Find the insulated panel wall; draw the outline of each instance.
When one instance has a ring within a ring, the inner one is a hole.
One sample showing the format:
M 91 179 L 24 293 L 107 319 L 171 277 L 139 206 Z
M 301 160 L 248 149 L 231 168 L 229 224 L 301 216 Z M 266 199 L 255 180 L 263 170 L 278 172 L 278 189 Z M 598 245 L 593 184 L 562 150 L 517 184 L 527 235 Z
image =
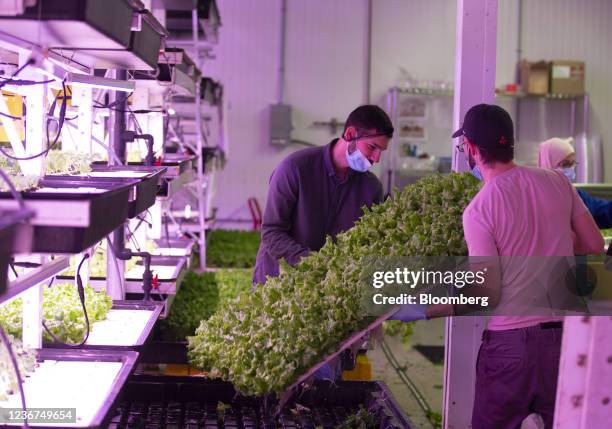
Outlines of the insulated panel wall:
M 266 0 L 250 1 L 227 0 L 218 2 L 223 22 L 220 44 L 215 48 L 216 60 L 204 63 L 204 73 L 223 81 L 228 102 L 228 137 L 231 149 L 230 159 L 225 170 L 218 176 L 216 203 L 219 219 L 249 219 L 247 197 L 254 196 L 265 206 L 269 177 L 275 166 L 287 155 L 306 146 L 297 144 L 284 148 L 274 147 L 268 143 L 268 106 L 278 101 L 278 84 L 281 0 Z M 286 70 L 284 102 L 293 105 L 293 139 L 322 146 L 341 133 L 341 128 L 334 135 L 326 128 L 315 128 L 312 123 L 316 121 L 328 122 L 334 117 L 341 123 L 354 107 L 362 103 L 364 90 L 364 45 L 366 2 L 361 0 L 311 0 L 307 1 L 289 0 L 287 6 Z M 249 223 L 225 223 L 219 225 L 227 227 L 250 227 Z
M 229 102 L 228 120 L 231 151 L 230 161 L 219 177 L 216 203 L 221 218 L 249 219 L 246 198 L 255 195 L 264 206 L 269 175 L 281 159 L 291 152 L 305 147 L 296 145 L 286 148 L 273 147 L 268 142 L 267 107 L 278 100 L 277 82 L 281 0 L 261 0 L 255 1 L 219 0 L 223 25 L 215 60 L 205 62 L 203 69 L 206 74 L 223 81 Z M 327 143 L 333 136 L 328 129 L 314 127 L 311 123 L 335 118 L 341 122 L 355 105 L 362 103 L 365 95 L 366 31 L 367 0 L 288 0 L 285 94 L 284 101 L 293 107 L 293 138 L 319 145 Z M 586 89 L 590 94 L 591 132 L 602 136 L 607 168 L 605 180 L 612 181 L 612 120 L 612 84 L 612 34 L 607 23 L 612 21 L 612 3 L 608 0 L 523 0 L 522 57 L 529 60 L 573 59 L 586 61 Z M 385 107 L 384 96 L 388 88 L 402 83 L 408 75 L 421 82 L 452 81 L 454 76 L 456 0 L 372 0 L 371 101 Z M 526 163 L 535 163 L 538 142 L 553 136 L 567 136 L 570 131 L 571 107 L 567 101 L 547 102 L 535 100 L 514 101 L 504 99 L 501 103 L 518 121 L 519 141 L 517 145 L 517 158 Z M 518 0 L 499 0 L 497 86 L 501 87 L 514 81 L 518 38 Z M 438 138 L 433 154 L 451 147 L 450 139 Z M 577 103 L 575 129 L 580 132 L 582 125 L 581 105 Z M 441 109 L 448 117 L 438 118 L 438 122 L 452 122 L 447 109 Z

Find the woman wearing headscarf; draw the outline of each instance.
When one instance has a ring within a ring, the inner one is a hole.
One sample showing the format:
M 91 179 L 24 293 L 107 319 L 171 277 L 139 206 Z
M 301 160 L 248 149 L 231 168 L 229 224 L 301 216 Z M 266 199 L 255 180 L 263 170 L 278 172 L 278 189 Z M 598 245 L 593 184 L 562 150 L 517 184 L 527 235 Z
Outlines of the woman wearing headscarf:
M 542 168 L 554 169 L 561 172 L 573 183 L 576 178 L 576 156 L 574 148 L 572 144 L 573 138 L 564 139 L 556 138 L 552 138 L 539 145 L 539 149 L 538 166 Z M 596 222 L 599 228 L 612 228 L 612 201 L 594 197 L 581 189 L 576 190 Z

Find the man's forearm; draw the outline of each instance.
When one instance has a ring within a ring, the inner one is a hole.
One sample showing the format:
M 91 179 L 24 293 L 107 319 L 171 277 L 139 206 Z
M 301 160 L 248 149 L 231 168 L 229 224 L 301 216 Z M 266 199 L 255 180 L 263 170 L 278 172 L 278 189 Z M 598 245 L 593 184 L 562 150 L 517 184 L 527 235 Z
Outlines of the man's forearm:
M 288 263 L 292 265 L 299 262 L 300 258 L 307 255 L 309 253 L 309 249 L 299 243 L 285 231 L 273 230 L 262 231 L 262 241 L 268 253 L 274 258 L 278 260 L 282 258 Z

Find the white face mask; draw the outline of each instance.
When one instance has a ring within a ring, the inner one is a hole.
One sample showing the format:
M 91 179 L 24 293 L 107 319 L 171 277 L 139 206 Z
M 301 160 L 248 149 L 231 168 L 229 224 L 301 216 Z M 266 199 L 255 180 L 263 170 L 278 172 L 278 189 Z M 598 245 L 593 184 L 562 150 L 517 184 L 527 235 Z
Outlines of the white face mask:
M 361 151 L 357 148 L 350 154 L 347 145 L 346 155 L 346 159 L 348 163 L 350 168 L 356 171 L 361 172 L 366 172 L 372 167 L 372 163 L 365 157 Z
M 576 179 L 576 171 L 575 167 L 568 167 L 564 168 L 557 168 L 556 170 L 564 174 L 568 179 L 571 183 L 574 183 Z
M 369 170 L 372 166 L 372 164 L 365 156 L 356 145 L 359 138 L 355 138 L 348 143 L 346 150 L 346 159 L 350 168 L 355 171 L 360 172 L 365 172 Z M 349 147 L 354 145 L 354 149 L 351 153 L 349 150 Z

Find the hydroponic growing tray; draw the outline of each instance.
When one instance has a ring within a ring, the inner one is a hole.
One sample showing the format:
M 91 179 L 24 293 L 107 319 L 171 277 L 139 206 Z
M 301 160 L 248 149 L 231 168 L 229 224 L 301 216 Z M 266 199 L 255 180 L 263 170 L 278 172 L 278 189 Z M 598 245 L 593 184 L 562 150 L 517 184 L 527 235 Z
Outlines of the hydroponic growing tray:
M 92 172 L 81 175 L 83 177 L 99 180 L 113 180 L 117 179 L 126 180 L 137 180 L 135 196 L 134 200 L 129 203 L 128 210 L 128 218 L 134 218 L 154 205 L 157 193 L 162 182 L 162 177 L 166 172 L 166 168 L 162 167 L 136 166 L 110 166 L 94 165 Z
M 16 16 L 0 16 L 0 30 L 8 35 L 35 45 L 42 41 L 51 50 L 83 66 L 94 68 L 122 68 L 152 70 L 156 67 L 158 54 L 162 35 L 154 28 L 152 16 L 146 15 L 146 19 L 142 19 L 140 31 L 131 31 L 133 23 L 133 16 L 138 10 L 137 6 L 133 7 L 128 0 L 46 0 L 42 2 L 34 2 L 32 6 L 26 7 L 24 13 Z
M 38 366 L 25 380 L 23 384 L 28 408 L 75 408 L 77 418 L 76 423 L 42 424 L 30 423 L 31 427 L 53 428 L 57 427 L 106 428 L 112 416 L 111 411 L 115 408 L 117 400 L 135 366 L 138 354 L 132 351 L 76 350 L 40 349 L 37 353 Z M 21 408 L 19 393 L 15 392 L 5 401 L 0 401 L 0 408 Z M 20 424 L 3 426 L 16 427 Z
M 30 222 L 34 227 L 33 235 L 32 252 L 41 253 L 78 253 L 98 242 L 127 220 L 128 203 L 134 187 L 131 182 L 109 181 L 104 183 L 83 181 L 77 184 L 47 181 L 43 187 L 21 193 L 27 207 L 36 213 Z M 16 203 L 9 192 L 0 192 L 0 208 L 14 208 Z
M 269 405 L 261 398 L 248 398 L 237 395 L 231 384 L 225 382 L 187 377 L 134 376 L 128 384 L 120 401 L 120 405 L 112 418 L 109 428 L 219 428 L 252 429 L 284 428 L 288 429 L 309 428 L 331 429 L 342 423 L 347 417 L 357 412 L 360 406 L 371 412 L 381 429 L 408 429 L 412 427 L 408 419 L 402 412 L 384 383 L 354 381 L 333 383 L 319 380 L 311 387 L 303 391 L 298 401 L 291 402 L 277 415 L 271 414 Z M 219 408 L 219 402 L 227 405 Z
M 32 210 L 0 210 L 0 295 L 6 290 L 7 280 L 7 270 L 12 254 L 18 252 L 26 252 L 30 251 L 31 243 L 31 230 L 29 226 L 23 222 L 33 216 Z
M 139 351 L 149 337 L 164 307 L 164 303 L 155 301 L 114 301 L 111 309 L 108 313 L 106 320 L 95 322 L 92 327 L 89 337 L 83 348 L 88 349 L 133 350 Z M 65 349 L 67 346 L 56 344 L 48 344 L 44 347 Z

